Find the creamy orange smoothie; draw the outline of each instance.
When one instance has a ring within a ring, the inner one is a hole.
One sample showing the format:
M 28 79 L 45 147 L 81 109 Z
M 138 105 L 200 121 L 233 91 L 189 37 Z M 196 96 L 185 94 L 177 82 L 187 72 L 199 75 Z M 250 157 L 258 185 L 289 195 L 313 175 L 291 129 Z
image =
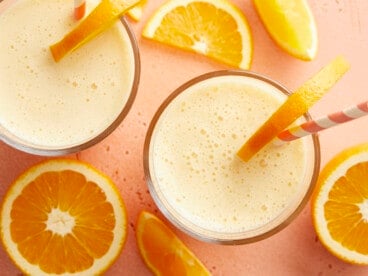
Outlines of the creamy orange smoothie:
M 61 154 L 79 150 L 96 143 L 117 127 L 130 108 L 136 92 L 139 75 L 139 59 L 134 39 L 125 22 L 119 22 L 57 63 L 53 60 L 48 47 L 59 40 L 78 23 L 73 17 L 73 1 L 57 0 L 18 0 L 0 15 L 0 136 L 4 141 L 17 147 L 34 153 L 51 154 Z M 88 1 L 87 6 L 90 11 L 98 1 Z
M 151 194 L 159 207 L 168 218 L 181 229 L 198 238 L 204 240 L 222 243 L 243 243 L 263 238 L 282 228 L 304 206 L 313 185 L 318 168 L 319 153 L 318 142 L 315 137 L 306 137 L 281 146 L 269 145 L 250 161 L 246 163 L 240 160 L 236 155 L 237 150 L 280 105 L 286 98 L 285 89 L 270 81 L 259 76 L 237 71 L 232 72 L 224 71 L 203 76 L 186 84 L 173 93 L 158 111 L 150 126 L 145 146 L 145 169 Z

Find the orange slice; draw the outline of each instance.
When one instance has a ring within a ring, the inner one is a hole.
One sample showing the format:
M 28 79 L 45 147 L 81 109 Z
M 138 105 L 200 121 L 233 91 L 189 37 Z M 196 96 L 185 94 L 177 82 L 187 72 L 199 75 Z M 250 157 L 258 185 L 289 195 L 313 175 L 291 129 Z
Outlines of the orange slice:
M 127 15 L 135 21 L 137 21 L 137 22 L 141 19 L 143 12 L 144 6 L 146 5 L 147 1 L 148 0 L 142 0 L 139 4 L 128 10 Z
M 164 224 L 161 220 L 154 215 L 146 211 L 142 211 L 138 218 L 136 234 L 137 241 L 140 252 L 146 264 L 155 275 L 169 276 L 174 275 L 211 275 L 205 267 L 198 259 L 185 245 L 172 231 L 169 227 Z
M 236 67 L 245 69 L 249 69 L 251 63 L 253 50 L 252 39 L 249 26 L 246 19 L 240 10 L 235 6 L 226 0 L 171 0 L 162 5 L 153 15 L 144 27 L 142 35 L 147 38 L 192 52 L 201 54 L 223 63 Z
M 255 133 L 248 140 L 240 149 L 237 154 L 243 161 L 248 161 L 253 156 L 281 132 L 289 126 L 293 122 L 309 110 L 309 108 L 313 105 L 339 80 L 349 68 L 349 65 L 343 57 L 337 57 L 327 65 L 320 70 L 317 74 L 307 81 L 292 94 L 287 99 Z
M 78 25 L 62 39 L 58 42 L 50 46 L 50 50 L 55 61 L 57 62 L 70 52 L 73 51 L 102 32 L 110 26 L 127 11 L 139 3 L 139 0 L 102 0 L 88 16 L 81 21 L 79 25 Z
M 126 212 L 124 204 L 117 189 L 109 178 L 89 165 L 76 160 L 60 159 L 46 161 L 28 169 L 16 179 L 7 192 L 1 208 L 1 238 L 5 249 L 13 261 L 26 275 L 67 274 L 97 275 L 106 270 L 120 254 L 126 239 Z
M 312 209 L 313 223 L 318 236 L 323 245 L 332 253 L 344 261 L 357 264 L 368 265 L 368 244 L 367 240 L 368 234 L 368 144 L 362 144 L 344 150 L 338 154 L 325 166 L 321 172 L 313 195 L 311 200 L 312 204 Z
M 318 46 L 318 37 L 316 24 L 312 13 L 307 1 L 305 0 L 270 0 L 266 1 L 262 0 L 254 0 L 254 4 L 258 13 L 268 32 L 275 42 L 284 50 L 288 53 L 297 58 L 308 61 L 314 59 L 316 55 Z

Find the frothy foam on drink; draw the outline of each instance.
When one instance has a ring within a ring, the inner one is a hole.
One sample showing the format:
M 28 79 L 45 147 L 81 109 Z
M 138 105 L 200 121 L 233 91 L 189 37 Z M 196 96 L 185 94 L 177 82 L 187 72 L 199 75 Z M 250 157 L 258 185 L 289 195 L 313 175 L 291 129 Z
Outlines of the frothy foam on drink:
M 128 99 L 132 86 L 134 74 L 134 58 L 128 35 L 120 22 L 58 63 L 53 62 L 48 46 L 57 41 L 77 23 L 72 16 L 72 5 L 62 0 L 19 1 L 10 8 L 0 15 L 0 121 L 0 125 L 13 134 L 28 142 L 47 147 L 62 147 L 81 143 L 99 134 L 115 120 L 122 110 Z M 93 0 L 88 6 L 92 9 Z
M 150 170 L 154 171 L 152 179 L 160 198 L 167 202 L 171 211 L 176 212 L 181 218 L 205 229 L 227 233 L 234 233 L 257 228 L 273 220 L 290 204 L 295 204 L 295 198 L 304 194 L 309 182 L 303 185 L 301 182 L 305 174 L 308 160 L 304 140 L 300 140 L 281 147 L 268 146 L 249 162 L 245 163 L 236 157 L 236 152 L 244 142 L 271 114 L 284 101 L 286 96 L 281 94 L 275 87 L 261 81 L 241 76 L 226 76 L 207 80 L 191 87 L 179 95 L 162 114 L 155 128 L 150 148 Z

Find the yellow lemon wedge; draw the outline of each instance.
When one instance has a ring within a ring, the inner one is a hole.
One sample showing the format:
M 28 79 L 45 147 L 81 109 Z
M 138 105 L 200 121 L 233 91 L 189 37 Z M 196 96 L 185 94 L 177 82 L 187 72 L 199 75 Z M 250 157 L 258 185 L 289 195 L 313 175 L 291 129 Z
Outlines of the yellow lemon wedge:
M 286 100 L 271 116 L 246 142 L 239 150 L 237 154 L 243 161 L 247 161 L 255 155 L 260 150 L 293 122 L 309 110 L 325 93 L 329 91 L 334 84 L 341 78 L 350 67 L 347 61 L 343 57 L 339 56 L 321 69 L 318 73 L 308 80 L 292 94 Z
M 65 55 L 74 50 L 95 37 L 106 29 L 125 13 L 140 2 L 140 0 L 102 0 L 91 12 L 88 16 L 83 19 L 76 27 L 67 34 L 58 42 L 50 46 L 50 50 L 53 57 L 56 62 L 60 61 Z
M 5 250 L 17 266 L 27 275 L 99 275 L 109 267 L 119 255 L 125 243 L 127 232 L 127 219 L 125 206 L 118 190 L 109 178 L 86 163 L 80 161 L 68 159 L 55 159 L 45 161 L 30 168 L 17 178 L 6 194 L 1 209 L 0 233 Z
M 284 51 L 299 59 L 309 61 L 314 59 L 317 53 L 318 43 L 318 39 L 316 23 L 310 8 L 306 0 L 253 0 L 256 9 L 265 27 L 272 38 Z
M 368 245 L 367 241 L 368 233 L 368 144 L 361 144 L 346 149 L 339 153 L 327 163 L 321 172 L 313 195 L 311 200 L 312 204 L 312 214 L 314 227 L 321 243 L 334 255 L 347 262 L 362 265 L 368 265 Z
M 185 50 L 201 54 L 228 65 L 248 70 L 251 64 L 253 49 L 252 38 L 249 26 L 245 17 L 239 9 L 227 0 L 170 0 L 163 4 L 153 15 L 148 21 L 144 27 L 142 35 L 146 38 L 150 39 Z
M 164 222 L 154 215 L 146 211 L 142 211 L 138 218 L 136 236 L 139 250 L 146 264 L 155 275 L 190 275 L 207 276 L 211 274 L 209 272 L 205 267 L 193 253 L 189 249 Z

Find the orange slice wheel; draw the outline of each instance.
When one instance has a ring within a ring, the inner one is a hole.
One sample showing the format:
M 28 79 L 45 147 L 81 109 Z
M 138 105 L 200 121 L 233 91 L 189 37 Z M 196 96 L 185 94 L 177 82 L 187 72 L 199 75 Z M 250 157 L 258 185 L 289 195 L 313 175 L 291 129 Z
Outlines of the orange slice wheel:
M 1 212 L 1 238 L 6 251 L 17 266 L 27 275 L 64 274 L 73 274 L 96 275 L 106 270 L 119 255 L 126 240 L 126 213 L 124 204 L 120 196 L 119 192 L 109 178 L 87 164 L 79 161 L 64 159 L 46 161 L 27 170 L 12 184 L 3 201 Z
M 313 195 L 311 200 L 312 204 L 312 209 L 313 223 L 319 238 L 322 243 L 330 252 L 346 262 L 365 265 L 368 265 L 368 245 L 367 241 L 368 233 L 368 144 L 363 144 L 348 148 L 339 153 L 331 160 L 326 165 L 321 172 Z

